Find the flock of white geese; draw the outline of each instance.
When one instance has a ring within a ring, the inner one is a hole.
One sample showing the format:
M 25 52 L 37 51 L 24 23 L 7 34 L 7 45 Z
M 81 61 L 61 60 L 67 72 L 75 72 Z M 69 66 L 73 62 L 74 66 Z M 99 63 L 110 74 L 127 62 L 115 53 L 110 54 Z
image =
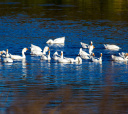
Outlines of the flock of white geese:
M 76 58 L 72 58 L 64 57 L 63 55 L 63 51 L 61 51 L 61 55 L 59 55 L 57 51 L 54 53 L 52 57 L 51 58 L 50 51 L 50 50 L 48 46 L 45 46 L 43 50 L 38 46 L 31 44 L 30 50 L 31 52 L 29 53 L 33 56 L 40 56 L 40 59 L 43 60 L 49 60 L 53 59 L 60 63 L 82 63 L 82 59 L 87 59 L 93 62 L 97 62 L 102 63 L 102 53 L 101 53 L 99 58 L 95 57 L 95 53 L 94 55 L 93 50 L 95 47 L 94 48 L 93 44 L 92 40 L 90 44 L 88 44 L 81 42 L 80 43 L 82 47 L 83 48 L 80 48 L 78 55 Z M 0 51 L 1 60 L 4 62 L 10 62 L 22 60 L 26 58 L 25 53 L 28 49 L 29 48 L 23 48 L 22 51 L 22 56 L 18 55 L 13 55 L 8 52 L 8 49 L 5 50 L 7 51 Z M 128 53 L 126 53 L 122 52 L 121 54 L 120 52 L 118 56 L 112 55 L 111 56 L 112 60 L 115 61 L 127 61 L 128 59 Z M 53 39 L 55 40 L 50 39 L 45 43 L 50 44 L 64 44 L 65 42 L 65 37 L 61 37 L 59 38 Z M 121 47 L 111 44 L 104 44 L 104 47 L 109 50 L 117 50 L 117 52 L 120 48 Z M 86 52 L 81 49 L 86 48 L 88 49 L 88 52 Z M 48 55 L 47 53 L 48 51 Z

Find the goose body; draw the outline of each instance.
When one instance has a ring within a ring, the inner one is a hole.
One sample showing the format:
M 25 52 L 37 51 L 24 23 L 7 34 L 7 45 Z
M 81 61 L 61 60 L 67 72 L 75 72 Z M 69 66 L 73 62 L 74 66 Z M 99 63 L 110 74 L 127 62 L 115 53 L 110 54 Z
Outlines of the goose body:
M 81 65 L 82 61 L 81 57 L 77 56 L 75 60 L 73 61 L 76 63 L 80 63 Z
M 40 47 L 35 45 L 31 44 L 30 50 L 31 48 L 31 53 L 29 54 L 34 55 L 39 55 L 43 53 L 41 52 L 42 50 Z
M 91 48 L 90 52 L 91 51 L 94 49 L 93 42 L 91 41 L 90 45 L 85 43 L 81 42 L 80 43 L 83 49 L 84 48 L 89 48 L 87 49 Z
M 61 51 L 61 56 L 58 60 L 59 63 L 73 63 L 74 59 L 73 58 L 69 58 L 63 57 L 63 51 Z
M 14 61 L 10 58 L 11 54 L 8 53 L 8 49 L 6 49 L 6 53 L 5 51 L 4 55 L 2 55 L 3 59 L 2 57 L 3 62 L 8 63 L 10 63 Z
M 94 56 L 91 56 L 90 60 L 93 62 L 102 62 L 102 52 L 100 55 L 101 55 L 99 58 L 93 57 L 95 56 L 94 52 L 92 55 Z
M 22 51 L 22 56 L 18 55 L 11 55 L 11 58 L 14 60 L 21 60 L 26 58 L 25 53 L 28 49 L 27 48 L 23 48 Z
M 40 56 L 44 54 L 46 54 L 46 53 L 49 49 L 50 48 L 48 46 L 45 46 L 42 53 L 42 49 L 38 46 L 31 44 L 30 50 L 31 48 L 31 54 L 30 52 L 31 55 Z
M 58 53 L 57 50 L 53 55 L 53 59 L 56 60 L 57 60 L 61 57 Z
M 13 62 L 13 59 L 9 58 L 5 58 L 7 57 L 3 58 L 3 62 L 9 63 Z
M 43 50 L 38 46 L 31 44 L 31 47 L 30 48 L 32 52 L 34 50 L 41 51 Z
M 62 38 L 57 38 L 53 40 L 51 39 L 50 39 L 45 43 L 50 44 L 64 44 L 65 40 L 65 37 L 60 37 Z
M 127 61 L 128 59 L 128 53 L 125 54 L 124 52 L 122 56 L 119 52 L 119 56 L 111 55 L 112 60 L 117 61 Z
M 121 48 L 119 46 L 111 44 L 104 44 L 105 49 L 112 50 L 117 50 L 117 51 Z
M 48 55 L 44 54 L 41 56 L 41 60 L 51 60 L 50 53 L 50 49 L 48 52 Z
M 84 59 L 90 59 L 90 54 L 82 50 L 82 48 L 80 48 L 78 56 L 79 54 L 81 58 Z
M 91 55 L 93 50 L 95 47 L 93 45 L 92 40 L 91 43 L 88 47 L 89 51 L 90 56 Z
M 83 49 L 84 48 L 88 48 L 89 45 L 85 43 L 81 42 L 80 43 Z

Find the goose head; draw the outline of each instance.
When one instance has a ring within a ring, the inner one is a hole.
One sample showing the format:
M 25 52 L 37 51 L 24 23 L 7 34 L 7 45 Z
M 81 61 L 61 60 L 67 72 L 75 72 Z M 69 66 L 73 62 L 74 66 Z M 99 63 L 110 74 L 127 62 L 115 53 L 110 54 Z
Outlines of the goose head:
M 126 56 L 128 56 L 128 53 L 126 53 Z
M 49 49 L 49 47 L 47 46 L 45 46 L 43 52 L 43 54 L 47 54 L 46 53 Z
M 101 56 L 102 58 L 102 53 L 100 54 Z
M 125 56 L 126 59 L 128 59 L 128 53 L 126 53 Z
M 22 51 L 22 55 L 25 59 L 25 54 L 24 53 L 29 49 L 27 48 L 23 48 Z
M 6 54 L 8 54 L 8 49 L 6 49 Z
M 50 54 L 50 49 L 48 52 L 49 56 Z
M 23 48 L 22 52 L 26 52 L 28 49 L 29 48 Z
M 63 51 L 61 51 L 61 58 L 63 58 Z
M 92 40 L 91 42 L 91 46 L 93 44 Z

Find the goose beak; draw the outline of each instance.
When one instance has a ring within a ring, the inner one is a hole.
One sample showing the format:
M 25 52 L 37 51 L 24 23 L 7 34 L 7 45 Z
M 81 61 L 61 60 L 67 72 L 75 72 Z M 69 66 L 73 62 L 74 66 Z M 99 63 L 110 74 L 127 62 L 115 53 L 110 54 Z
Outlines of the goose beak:
M 0 53 L 3 54 L 3 52 Z
M 61 57 L 63 55 L 61 51 Z
M 95 48 L 94 45 L 93 48 Z
M 101 55 L 102 57 L 102 52 Z

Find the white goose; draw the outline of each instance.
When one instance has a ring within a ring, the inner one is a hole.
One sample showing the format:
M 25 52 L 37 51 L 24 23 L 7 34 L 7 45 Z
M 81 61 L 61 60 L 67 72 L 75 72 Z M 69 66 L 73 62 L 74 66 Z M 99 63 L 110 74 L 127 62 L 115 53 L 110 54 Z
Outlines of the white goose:
M 50 39 L 45 43 L 50 44 L 64 44 L 65 40 L 65 37 L 60 37 L 62 38 L 57 38 L 53 40 L 51 39 Z
M 13 59 L 9 58 L 5 58 L 7 57 L 3 58 L 3 62 L 10 63 L 14 62 L 13 61 Z
M 92 40 L 90 45 L 82 42 L 80 42 L 80 43 L 83 49 L 84 48 L 89 48 L 89 46 L 92 46 L 93 43 Z
M 82 61 L 81 57 L 77 56 L 75 60 L 73 62 L 81 64 L 82 62 Z
M 7 51 L 2 51 L 1 54 L 2 57 L 7 57 L 5 58 L 9 57 L 10 57 L 10 55 L 12 54 L 8 53 L 8 49 L 5 50 Z
M 31 51 L 35 51 L 34 50 L 38 51 L 42 51 L 42 49 L 38 46 L 31 44 L 31 48 L 30 46 Z
M 104 44 L 105 49 L 119 51 L 117 50 L 121 49 L 119 46 L 111 44 Z
M 3 56 L 2 54 L 3 59 L 2 57 L 3 62 L 10 63 L 14 62 L 13 61 L 10 57 L 12 55 L 8 53 L 8 49 L 6 49 L 6 54 L 5 52 Z
M 88 44 L 81 42 L 79 43 L 81 44 L 82 48 L 88 48 Z
M 128 53 L 121 52 L 120 54 L 119 52 L 119 56 L 126 58 L 124 57 L 126 57 Z
M 48 55 L 43 54 L 41 57 L 41 60 L 51 60 L 50 53 L 50 49 L 48 52 Z
M 59 63 L 73 63 L 74 61 L 74 59 L 73 58 L 69 58 L 63 57 L 63 51 L 61 51 L 61 56 L 58 60 Z
M 47 54 L 46 53 L 49 49 L 50 48 L 48 46 L 45 46 L 42 53 L 42 49 L 39 47 L 32 44 L 31 45 L 30 50 L 31 48 L 31 54 L 30 52 L 31 55 L 40 56 L 43 54 Z
M 127 61 L 128 59 L 128 53 L 122 53 L 124 54 L 119 54 L 120 56 L 111 55 L 112 60 L 115 61 Z
M 93 44 L 91 40 L 91 43 L 88 47 L 89 51 L 90 56 L 91 55 L 94 48 L 95 48 L 92 44 Z
M 99 58 L 93 57 L 95 56 L 94 52 L 92 55 L 94 56 L 91 56 L 90 60 L 93 62 L 102 62 L 102 52 L 100 55 L 101 55 Z
M 84 59 L 90 59 L 90 54 L 82 50 L 82 48 L 80 48 L 78 56 L 79 54 L 81 58 Z
M 21 60 L 26 58 L 25 53 L 28 49 L 27 48 L 23 48 L 22 51 L 22 56 L 18 55 L 11 55 L 11 58 L 14 60 Z

